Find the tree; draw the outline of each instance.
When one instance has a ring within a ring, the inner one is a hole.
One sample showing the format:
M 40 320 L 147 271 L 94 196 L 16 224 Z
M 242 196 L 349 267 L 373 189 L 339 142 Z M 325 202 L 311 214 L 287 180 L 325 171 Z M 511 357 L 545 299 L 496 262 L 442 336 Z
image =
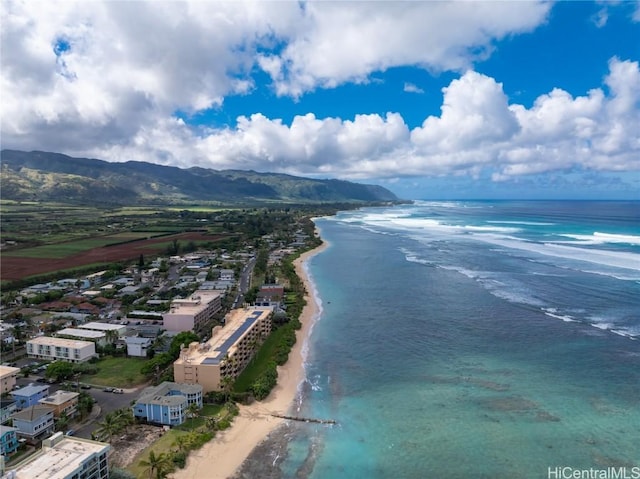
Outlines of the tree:
M 193 420 L 199 416 L 200 407 L 195 402 L 190 404 L 189 405 L 186 410 L 186 415 L 192 419 L 192 426 L 193 424 Z
M 140 270 L 141 272 L 145 265 L 145 262 L 143 254 L 140 254 L 138 262 L 138 264 L 139 272 Z
M 115 417 L 115 420 L 121 427 L 126 433 L 128 430 L 128 426 L 135 424 L 135 419 L 133 415 L 133 411 L 126 407 L 115 410 L 113 413 Z
M 73 376 L 74 372 L 73 364 L 65 361 L 58 361 L 50 364 L 47 368 L 45 374 L 46 378 L 53 378 L 57 381 L 65 380 L 70 378 Z
M 98 427 L 95 431 L 95 435 L 100 438 L 107 437 L 109 442 L 111 442 L 114 435 L 119 433 L 123 428 L 122 422 L 115 413 L 108 413 L 100 423 L 98 423 Z
M 157 455 L 153 450 L 149 452 L 148 460 L 140 460 L 139 465 L 145 468 L 145 471 L 148 471 L 148 477 L 151 479 L 155 478 L 158 479 L 164 478 L 170 471 L 171 473 L 172 466 L 170 458 L 164 452 Z
M 66 414 L 62 413 L 55 421 L 55 427 L 56 431 L 61 431 L 65 430 L 68 427 L 70 420 Z

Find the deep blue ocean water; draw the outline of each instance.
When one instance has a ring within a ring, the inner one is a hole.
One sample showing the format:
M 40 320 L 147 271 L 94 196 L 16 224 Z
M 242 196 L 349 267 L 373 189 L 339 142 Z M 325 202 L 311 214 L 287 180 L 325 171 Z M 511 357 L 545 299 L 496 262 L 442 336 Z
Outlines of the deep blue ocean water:
M 547 478 L 551 467 L 581 468 L 640 467 L 640 202 L 426 202 L 383 208 L 369 208 L 315 220 L 329 247 L 306 263 L 322 309 L 307 344 L 306 380 L 296 414 L 339 421 L 335 426 L 311 424 L 294 425 L 287 434 L 288 447 L 274 458 L 283 477 L 342 478 Z

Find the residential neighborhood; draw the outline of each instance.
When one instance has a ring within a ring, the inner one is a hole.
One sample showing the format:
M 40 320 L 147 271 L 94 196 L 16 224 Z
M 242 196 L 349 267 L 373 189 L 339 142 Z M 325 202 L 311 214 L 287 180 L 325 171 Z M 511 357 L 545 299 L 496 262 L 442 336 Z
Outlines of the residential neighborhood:
M 289 245 L 274 241 L 268 234 L 262 239 L 269 247 L 258 250 L 250 245 L 236 252 L 200 250 L 186 254 L 141 259 L 137 263 L 75 277 L 31 285 L 12 295 L 10 304 L 3 303 L 0 330 L 3 363 L 0 369 L 2 390 L 0 442 L 2 446 L 0 473 L 15 475 L 9 477 L 28 477 L 21 472 L 41 465 L 44 457 L 52 454 L 57 457 L 70 441 L 84 441 L 81 447 L 98 451 L 109 459 L 113 434 L 104 430 L 104 422 L 120 411 L 127 411 L 133 422 L 159 428 L 179 426 L 203 409 L 206 393 L 229 395 L 228 387 L 240 374 L 271 331 L 274 317 L 286 317 L 287 280 L 275 273 L 283 259 L 299 251 L 312 236 L 299 231 Z M 128 387 L 102 383 L 91 376 L 105 361 L 127 361 L 146 373 Z M 175 346 L 175 339 L 182 336 L 189 339 Z M 101 470 L 99 477 L 108 477 L 108 467 Z M 262 283 L 253 284 L 257 276 Z

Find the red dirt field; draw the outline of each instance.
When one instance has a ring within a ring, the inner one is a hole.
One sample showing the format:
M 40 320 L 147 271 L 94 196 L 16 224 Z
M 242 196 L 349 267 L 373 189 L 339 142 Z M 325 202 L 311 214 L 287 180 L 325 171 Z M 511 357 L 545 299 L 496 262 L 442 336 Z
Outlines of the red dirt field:
M 30 276 L 48 273 L 60 270 L 69 269 L 95 263 L 108 263 L 136 259 L 142 254 L 146 257 L 166 251 L 166 243 L 176 240 L 183 241 L 218 241 L 222 236 L 207 235 L 197 232 L 188 232 L 179 234 L 132 242 L 119 245 L 95 248 L 82 253 L 64 258 L 23 258 L 0 256 L 0 277 L 1 281 L 22 279 Z M 159 246 L 154 248 L 154 244 Z

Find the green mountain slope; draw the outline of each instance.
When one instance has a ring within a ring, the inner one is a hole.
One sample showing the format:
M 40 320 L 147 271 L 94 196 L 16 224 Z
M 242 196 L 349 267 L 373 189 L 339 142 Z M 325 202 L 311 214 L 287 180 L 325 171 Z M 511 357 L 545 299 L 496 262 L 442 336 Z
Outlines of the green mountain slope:
M 122 204 L 142 203 L 153 204 L 175 204 L 191 202 L 216 202 L 224 204 L 233 204 L 263 202 L 366 202 L 397 201 L 398 197 L 381 186 L 361 184 L 338 180 L 317 180 L 281 174 L 233 170 L 220 171 L 202 168 L 183 169 L 143 162 L 110 163 L 102 160 L 70 157 L 62 154 L 37 151 L 27 152 L 12 150 L 2 150 L 0 158 L 1 164 L 1 194 L 3 199 L 26 201 L 45 201 L 83 203 Z

